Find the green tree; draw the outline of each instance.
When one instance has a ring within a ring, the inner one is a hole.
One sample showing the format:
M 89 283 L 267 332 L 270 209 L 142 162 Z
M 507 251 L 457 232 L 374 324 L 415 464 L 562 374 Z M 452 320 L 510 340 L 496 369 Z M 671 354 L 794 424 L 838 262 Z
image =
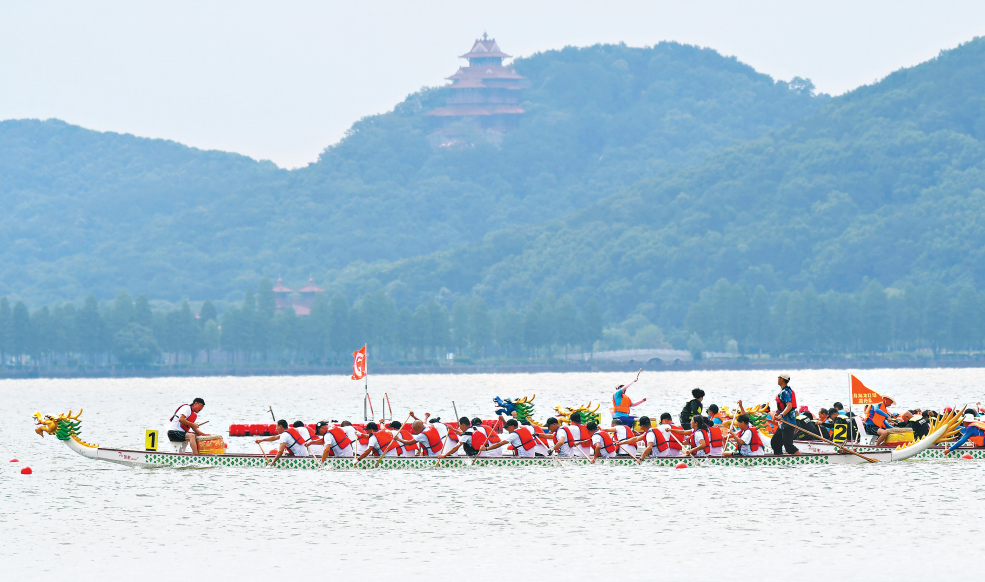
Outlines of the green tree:
M 411 330 L 411 343 L 419 349 L 420 361 L 426 360 L 426 350 L 432 344 L 431 340 L 432 336 L 432 317 L 426 304 L 420 304 L 416 309 L 413 314 Z
M 12 350 L 12 313 L 8 299 L 5 295 L 4 297 L 0 297 L 0 366 L 6 366 L 7 356 Z
M 396 333 L 396 341 L 398 348 L 402 351 L 403 359 L 407 360 L 407 354 L 408 350 L 413 350 L 416 345 L 414 335 L 414 315 L 406 305 L 398 312 L 398 321 Z
M 859 338 L 863 349 L 874 351 L 886 349 L 890 340 L 891 324 L 888 299 L 884 288 L 878 281 L 872 280 L 863 292 L 859 302 L 860 310 L 860 334 Z
M 431 323 L 431 330 L 430 344 L 434 349 L 436 359 L 441 359 L 444 350 L 450 343 L 450 319 L 448 311 L 443 305 L 439 304 L 436 299 L 433 298 L 428 302 L 427 307 Z
M 134 305 L 134 321 L 139 325 L 146 328 L 151 329 L 153 325 L 153 317 L 148 298 L 145 294 L 141 294 L 137 298 Z
M 220 328 L 215 318 L 211 318 L 206 321 L 203 327 L 202 334 L 202 340 L 207 358 L 207 363 L 211 363 L 211 356 L 212 352 L 220 347 Z
M 468 305 L 465 299 L 461 297 L 454 302 L 451 315 L 451 340 L 452 346 L 456 352 L 462 353 L 469 344 L 469 312 Z
M 971 285 L 963 285 L 952 305 L 951 324 L 951 346 L 958 350 L 971 350 L 980 345 L 982 337 L 982 315 L 979 295 Z
M 496 340 L 499 347 L 507 357 L 516 355 L 523 343 L 524 325 L 524 317 L 511 305 L 509 305 L 499 312 L 496 322 Z
M 754 291 L 751 302 L 749 322 L 749 335 L 753 348 L 759 351 L 760 355 L 764 350 L 769 350 L 771 331 L 771 323 L 770 302 L 769 297 L 763 285 L 758 285 Z
M 89 356 L 90 364 L 95 364 L 97 355 L 105 352 L 107 348 L 104 322 L 98 308 L 98 304 L 94 295 L 90 294 L 86 297 L 83 307 L 78 313 L 75 320 L 80 351 Z
M 22 301 L 18 301 L 14 306 L 12 312 L 11 334 L 12 338 L 11 346 L 19 364 L 23 365 L 23 356 L 29 352 L 31 345 L 31 323 L 27 307 Z
M 478 296 L 473 296 L 468 305 L 468 336 L 474 354 L 481 358 L 485 357 L 487 351 L 492 344 L 494 337 L 494 328 L 493 321 L 484 299 Z
M 583 329 L 584 335 L 582 340 L 587 346 L 589 351 L 593 354 L 595 343 L 603 338 L 604 323 L 601 310 L 598 303 L 593 299 L 589 299 L 583 307 Z
M 543 304 L 537 299 L 528 309 L 524 317 L 523 328 L 523 345 L 528 348 L 533 356 L 537 357 L 537 350 L 545 345 L 548 335 L 543 322 L 541 314 L 543 310 Z
M 923 334 L 930 344 L 936 356 L 941 349 L 949 344 L 950 328 L 950 302 L 946 287 L 939 282 L 931 286 L 926 298 L 923 325 Z
M 203 325 L 210 320 L 218 322 L 218 314 L 214 305 L 210 300 L 206 300 L 201 306 L 199 314 L 199 320 Z
M 340 293 L 336 293 L 332 298 L 329 307 L 329 328 L 328 333 L 332 351 L 335 352 L 337 358 L 340 356 L 346 356 L 348 351 L 353 351 L 358 348 L 354 344 L 356 340 L 352 337 L 349 325 L 349 307 L 347 299 Z
M 582 324 L 577 310 L 570 298 L 566 296 L 557 303 L 554 311 L 555 315 L 557 330 L 557 340 L 559 345 L 563 346 L 565 355 L 565 359 L 567 362 L 568 350 L 569 345 L 576 345 L 580 343 L 580 339 L 583 334 Z
M 29 351 L 33 359 L 40 365 L 45 364 L 52 351 L 54 343 L 54 333 L 52 317 L 48 306 L 43 306 L 31 315 L 30 327 L 32 332 Z
M 112 351 L 114 356 L 124 365 L 135 366 L 145 366 L 149 364 L 160 355 L 160 349 L 154 337 L 152 330 L 133 322 L 128 324 L 114 334 Z
M 108 333 L 112 335 L 130 323 L 135 322 L 136 314 L 134 304 L 129 294 L 125 291 L 120 291 L 112 304 L 105 312 L 104 317 Z

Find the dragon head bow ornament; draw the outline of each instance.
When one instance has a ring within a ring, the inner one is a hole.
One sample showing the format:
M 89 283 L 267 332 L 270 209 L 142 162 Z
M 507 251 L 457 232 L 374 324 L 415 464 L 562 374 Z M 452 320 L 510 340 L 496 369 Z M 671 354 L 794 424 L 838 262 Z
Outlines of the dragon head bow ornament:
M 42 437 L 46 434 L 53 435 L 58 439 L 64 441 L 73 440 L 78 443 L 88 447 L 94 447 L 96 446 L 79 439 L 81 423 L 80 417 L 83 410 L 81 410 L 73 416 L 71 409 L 67 414 L 60 414 L 56 417 L 51 415 L 43 415 L 39 412 L 35 413 L 33 416 L 37 425 L 35 432 Z

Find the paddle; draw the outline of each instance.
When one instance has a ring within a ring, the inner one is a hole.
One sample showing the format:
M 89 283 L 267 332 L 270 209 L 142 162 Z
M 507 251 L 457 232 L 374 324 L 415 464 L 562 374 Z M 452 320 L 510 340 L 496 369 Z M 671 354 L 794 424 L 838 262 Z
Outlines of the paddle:
M 734 414 L 730 420 L 729 427 L 725 434 L 731 434 L 731 432 L 734 427 L 735 420 L 738 415 Z M 722 437 L 726 439 L 722 449 L 723 457 L 728 446 L 731 441 L 726 437 Z
M 267 454 L 260 443 L 257 443 L 259 448 L 260 448 L 262 455 L 265 461 L 268 462 L 268 466 L 272 464 L 272 462 L 267 458 Z
M 374 467 L 375 468 L 379 466 L 384 458 L 387 452 L 392 451 L 393 444 L 398 442 L 396 440 L 392 440 L 387 446 L 386 450 L 382 451 L 381 454 Z M 401 423 L 401 427 L 411 418 L 412 414 L 409 414 L 403 423 Z M 398 432 L 399 435 L 399 429 Z
M 870 463 L 878 463 L 878 460 L 862 455 L 853 450 L 833 442 L 793 424 L 781 419 L 778 420 L 782 423 L 788 425 L 807 434 L 815 437 L 822 441 L 834 446 L 839 449 L 854 455 L 865 460 Z

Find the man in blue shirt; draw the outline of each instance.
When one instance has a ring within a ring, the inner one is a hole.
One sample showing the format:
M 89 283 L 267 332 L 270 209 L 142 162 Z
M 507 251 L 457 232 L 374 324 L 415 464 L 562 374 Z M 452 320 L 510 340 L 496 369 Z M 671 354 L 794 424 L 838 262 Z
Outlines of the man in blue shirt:
M 771 440 L 771 446 L 775 455 L 782 455 L 784 448 L 788 454 L 799 454 L 799 450 L 793 443 L 796 427 L 797 402 L 793 390 L 789 387 L 790 375 L 782 372 L 778 377 L 778 384 L 781 388 L 776 398 L 776 411 L 773 416 L 775 420 L 782 420 L 789 424 L 780 423 Z
M 985 431 L 982 427 L 983 423 L 977 422 L 975 416 L 970 413 L 966 413 L 963 422 L 964 426 L 961 433 L 962 437 L 946 450 L 945 455 L 949 454 L 960 447 L 970 439 L 975 447 L 979 448 L 985 446 Z

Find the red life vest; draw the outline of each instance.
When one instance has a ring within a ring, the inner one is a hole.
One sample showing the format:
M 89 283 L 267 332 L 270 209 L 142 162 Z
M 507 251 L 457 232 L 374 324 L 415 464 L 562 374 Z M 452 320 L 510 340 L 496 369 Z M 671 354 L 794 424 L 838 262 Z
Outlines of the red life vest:
M 747 430 L 751 431 L 751 437 L 749 445 L 751 451 L 755 452 L 763 448 L 763 444 L 758 430 L 751 426 Z
M 705 429 L 700 430 L 703 436 L 705 444 L 702 448 L 705 454 L 710 454 L 711 447 L 710 444 L 710 436 Z M 694 431 L 689 438 L 689 443 L 691 448 L 697 447 L 696 440 L 696 435 L 698 431 Z
M 328 434 L 332 435 L 336 442 L 336 444 L 333 448 L 333 454 L 341 451 L 350 445 L 352 442 L 345 431 L 340 427 L 333 427 L 328 430 Z
M 373 454 L 378 456 L 383 455 L 391 451 L 396 451 L 400 449 L 399 445 L 392 446 L 394 442 L 393 436 L 385 430 L 378 430 L 371 435 L 376 437 L 380 451 L 378 454 L 374 449 Z
M 415 442 L 409 445 L 399 445 L 394 449 L 399 450 L 399 454 L 403 456 L 413 456 L 418 448 L 418 444 Z M 399 430 L 399 435 L 402 440 L 409 441 L 413 441 L 413 436 L 408 428 Z
M 172 421 L 179 416 L 178 413 L 183 406 L 188 406 L 191 411 L 190 415 L 186 416 L 186 421 L 194 423 L 197 418 L 197 414 L 194 410 L 190 404 L 183 404 L 178 407 L 175 412 L 169 420 Z M 182 431 L 188 432 L 188 430 L 184 425 L 180 425 Z
M 428 443 L 424 447 L 429 456 L 440 454 L 443 447 L 443 441 L 440 434 L 434 426 L 430 426 L 421 433 L 426 436 Z
M 520 436 L 520 446 L 525 450 L 532 450 L 537 444 L 536 440 L 533 436 L 532 432 L 527 427 L 519 427 L 513 432 Z
M 478 450 L 486 443 L 488 439 L 486 429 L 481 426 L 474 426 L 472 432 L 471 442 L 470 444 L 473 449 Z
M 299 444 L 304 445 L 305 439 L 301 435 L 297 429 L 292 427 L 285 430 L 285 432 L 291 436 L 295 440 L 295 444 Z M 288 446 L 288 450 L 291 450 L 292 445 Z
M 602 444 L 601 449 L 610 454 L 614 453 L 616 449 L 615 441 L 612 438 L 606 431 L 600 430 L 596 434 L 600 435 L 602 440 Z
M 710 446 L 713 448 L 723 448 L 723 435 L 720 426 L 716 425 L 709 428 L 710 438 Z
M 781 392 L 777 394 L 775 401 L 777 406 L 776 412 L 782 413 L 788 403 L 784 403 L 779 396 L 783 393 L 781 388 Z M 792 389 L 790 389 L 791 395 L 791 399 L 790 403 L 792 407 L 791 410 L 792 412 L 796 412 L 798 408 L 797 403 L 796 395 Z
M 656 452 L 664 452 L 669 448 L 670 444 L 661 430 L 652 427 L 643 434 L 649 433 L 653 433 L 655 443 L 651 452 L 651 456 L 656 456 Z M 644 439 L 644 445 L 647 443 Z M 644 450 L 645 452 L 645 445 Z
M 671 433 L 668 433 L 664 438 L 663 431 L 658 430 L 659 436 L 663 437 L 667 444 L 667 448 L 679 451 L 683 451 L 683 446 L 682 442 L 678 439 Z M 681 428 L 671 424 L 671 429 L 682 430 Z

